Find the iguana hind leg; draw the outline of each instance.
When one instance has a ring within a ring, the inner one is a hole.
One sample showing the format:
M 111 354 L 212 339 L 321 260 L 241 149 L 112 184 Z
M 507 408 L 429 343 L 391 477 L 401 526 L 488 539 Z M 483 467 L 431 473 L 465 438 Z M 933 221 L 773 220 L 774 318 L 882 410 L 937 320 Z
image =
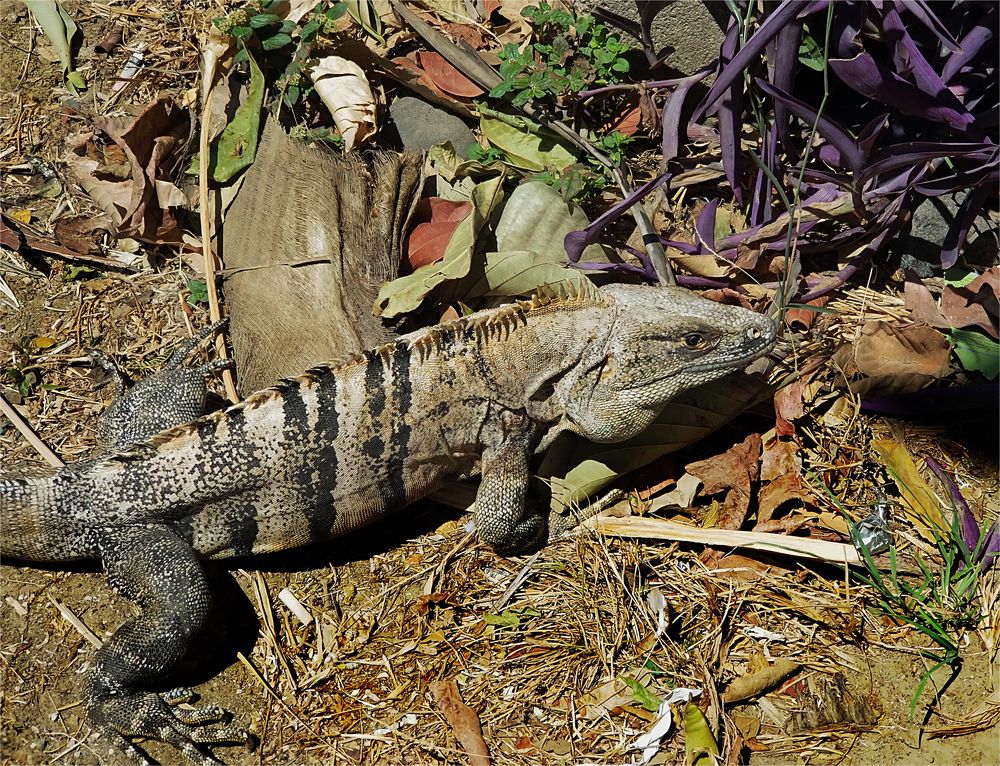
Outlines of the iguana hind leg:
M 201 565 L 189 545 L 167 528 L 157 525 L 130 527 L 106 528 L 97 532 L 97 545 L 111 584 L 123 596 L 139 606 L 140 614 L 117 629 L 95 656 L 93 669 L 85 685 L 85 704 L 91 724 L 107 741 L 130 757 L 144 762 L 142 754 L 129 740 L 135 736 L 164 741 L 176 747 L 195 763 L 208 764 L 217 762 L 199 748 L 200 744 L 251 743 L 250 735 L 238 725 L 221 723 L 229 715 L 215 704 L 192 709 L 176 707 L 194 696 L 189 689 L 177 689 L 162 695 L 146 690 L 152 683 L 166 674 L 187 652 L 192 635 L 202 627 L 210 610 L 211 596 Z

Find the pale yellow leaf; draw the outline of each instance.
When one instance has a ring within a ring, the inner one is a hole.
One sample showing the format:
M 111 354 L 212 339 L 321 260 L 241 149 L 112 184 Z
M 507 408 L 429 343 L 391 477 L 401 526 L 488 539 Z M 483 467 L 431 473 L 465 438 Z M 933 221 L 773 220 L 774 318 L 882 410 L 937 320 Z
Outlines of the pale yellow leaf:
M 356 63 L 338 56 L 328 56 L 321 59 L 308 71 L 317 93 L 330 112 L 348 151 L 373 135 L 376 130 L 376 101 L 364 72 Z

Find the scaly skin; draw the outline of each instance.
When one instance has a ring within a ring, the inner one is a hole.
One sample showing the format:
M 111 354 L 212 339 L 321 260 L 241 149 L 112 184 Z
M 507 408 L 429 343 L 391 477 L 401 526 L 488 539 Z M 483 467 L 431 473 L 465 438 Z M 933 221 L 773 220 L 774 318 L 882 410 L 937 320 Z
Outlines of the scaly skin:
M 0 478 L 1 554 L 33 562 L 101 558 L 115 588 L 142 607 L 138 617 L 125 623 L 97 654 L 85 691 L 89 719 L 111 744 L 135 758 L 142 755 L 128 740 L 137 736 L 169 741 L 197 763 L 213 761 L 197 745 L 244 740 L 243 730 L 218 723 L 224 712 L 210 705 L 192 712 L 173 707 L 186 689 L 162 696 L 144 690 L 152 680 L 168 674 L 208 615 L 210 598 L 199 561 L 288 549 L 339 536 L 367 525 L 456 479 L 481 474 L 475 515 L 479 537 L 504 555 L 536 548 L 562 530 L 557 519 L 550 520 L 529 501 L 530 457 L 564 429 L 597 442 L 619 442 L 643 431 L 676 394 L 741 369 L 773 348 L 776 330 L 771 320 L 750 311 L 711 302 L 682 289 L 613 285 L 562 298 L 537 297 L 408 335 L 386 346 L 303 374 L 252 396 L 241 404 L 188 423 L 192 396 L 204 398 L 204 386 L 183 384 L 181 397 L 174 377 L 188 371 L 203 379 L 207 370 L 178 370 L 193 342 L 174 355 L 168 373 L 138 384 L 112 406 L 111 453 L 45 478 Z M 183 424 L 154 435 L 142 429 L 147 422 Z

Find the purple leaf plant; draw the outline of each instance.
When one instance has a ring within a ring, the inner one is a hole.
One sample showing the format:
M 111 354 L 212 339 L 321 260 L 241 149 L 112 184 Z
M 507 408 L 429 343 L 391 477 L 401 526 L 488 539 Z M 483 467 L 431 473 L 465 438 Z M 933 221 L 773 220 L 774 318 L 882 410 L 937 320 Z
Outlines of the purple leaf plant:
M 923 199 L 959 192 L 967 193 L 943 242 L 939 264 L 946 269 L 956 263 L 975 218 L 996 199 L 1000 177 L 998 114 L 1000 107 L 1000 14 L 994 1 L 960 0 L 947 4 L 916 0 L 776 2 L 751 15 L 746 0 L 735 0 L 742 18 L 732 16 L 707 93 L 701 84 L 704 72 L 679 80 L 662 105 L 663 173 L 586 228 L 568 235 L 565 242 L 572 261 L 584 269 L 598 265 L 578 263 L 584 245 L 601 240 L 604 228 L 647 192 L 662 184 L 670 195 L 674 163 L 683 158 L 685 136 L 717 136 L 722 167 L 734 202 L 744 211 L 749 229 L 715 240 L 714 221 L 722 196 L 710 197 L 696 223 L 696 243 L 662 240 L 686 254 L 715 254 L 750 269 L 762 254 L 784 252 L 789 239 L 802 259 L 834 253 L 852 254 L 845 267 L 834 273 L 802 268 L 801 301 L 811 300 L 839 287 L 905 230 Z M 812 70 L 804 66 L 808 39 L 823 54 Z M 797 200 L 800 208 L 789 233 L 787 207 L 776 199 Z M 705 94 L 684 122 L 685 104 L 698 86 Z M 639 1 L 644 39 L 655 12 Z M 646 265 L 626 269 L 653 278 L 652 270 Z

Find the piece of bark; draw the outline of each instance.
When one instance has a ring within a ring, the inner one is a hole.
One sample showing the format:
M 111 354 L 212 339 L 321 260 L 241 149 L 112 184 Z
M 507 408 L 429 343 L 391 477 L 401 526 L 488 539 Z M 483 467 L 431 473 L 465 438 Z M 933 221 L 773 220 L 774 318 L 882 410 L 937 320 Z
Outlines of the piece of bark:
M 376 153 L 362 159 L 355 155 L 344 158 L 290 139 L 275 122 L 268 120 L 255 158 L 222 226 L 220 249 L 225 271 L 223 287 L 242 394 L 246 394 L 333 358 L 384 343 L 394 336 L 371 311 L 380 284 L 397 276 L 405 229 L 422 186 L 422 158 L 415 154 Z

